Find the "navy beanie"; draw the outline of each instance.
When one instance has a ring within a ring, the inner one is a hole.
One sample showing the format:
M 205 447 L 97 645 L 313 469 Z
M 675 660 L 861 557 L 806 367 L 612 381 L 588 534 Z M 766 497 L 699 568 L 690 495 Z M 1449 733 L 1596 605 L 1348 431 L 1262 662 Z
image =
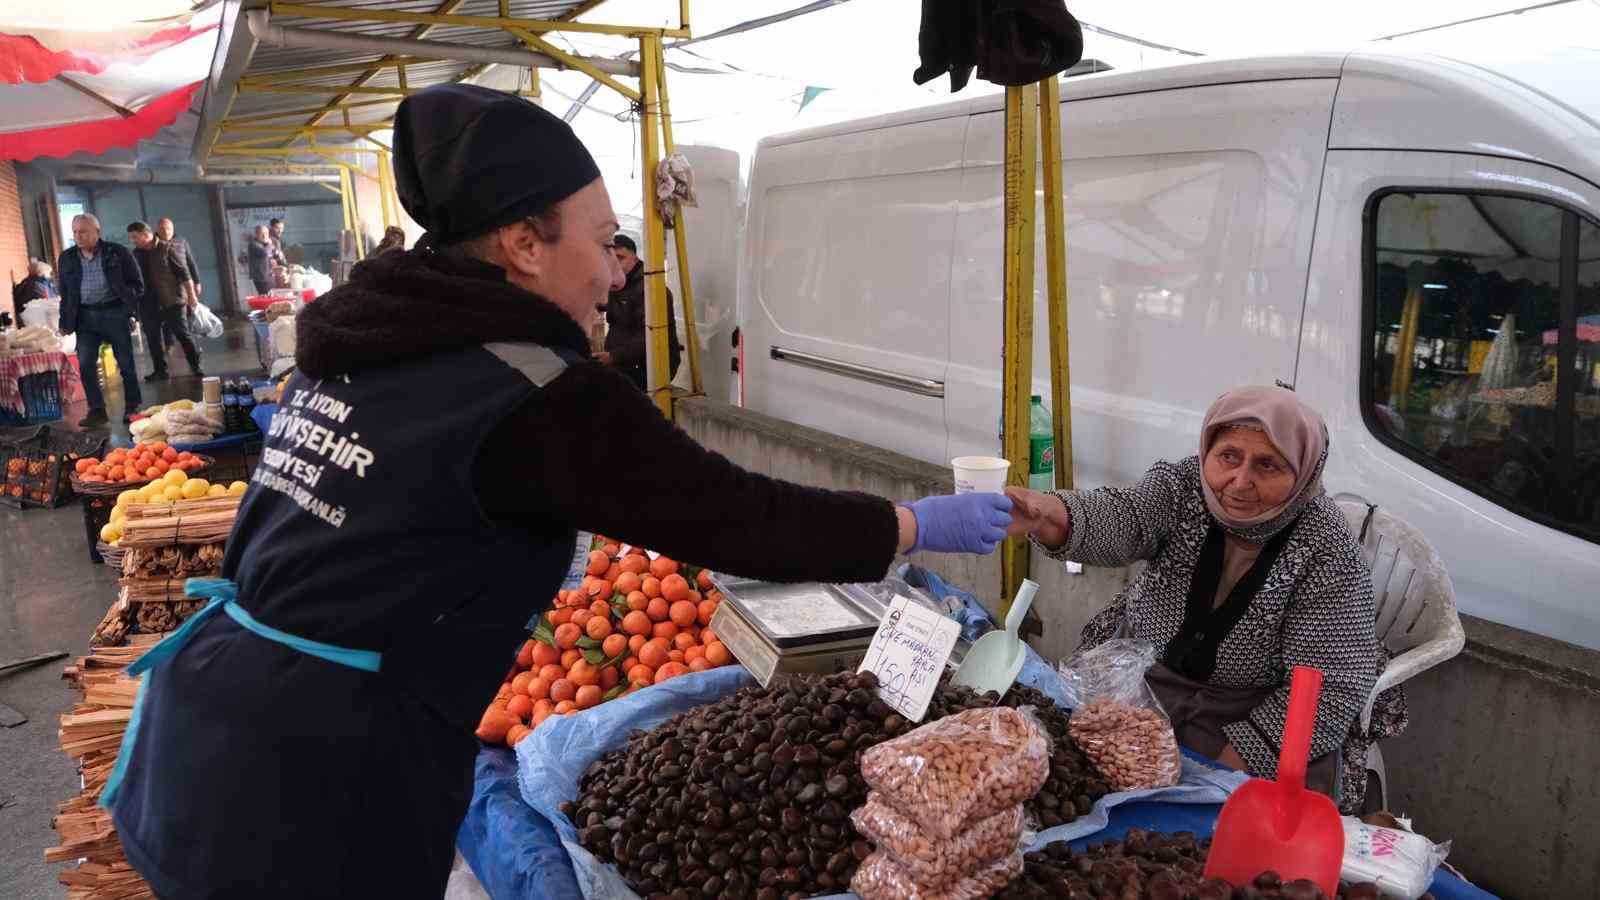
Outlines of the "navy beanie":
M 540 212 L 577 192 L 600 176 L 599 167 L 565 121 L 521 97 L 476 85 L 448 84 L 426 88 L 402 100 L 395 117 L 394 140 L 396 187 L 400 202 L 411 217 L 428 231 L 423 241 L 432 246 L 452 245 Z

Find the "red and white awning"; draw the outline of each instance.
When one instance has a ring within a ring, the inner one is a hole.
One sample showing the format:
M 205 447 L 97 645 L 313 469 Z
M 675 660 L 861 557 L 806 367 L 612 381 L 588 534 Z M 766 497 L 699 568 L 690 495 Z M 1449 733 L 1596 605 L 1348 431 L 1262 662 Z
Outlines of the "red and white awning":
M 194 14 L 189 3 L 178 0 L 139 0 L 139 21 L 128 21 L 126 0 L 53 0 L 48 5 L 28 0 L 25 9 L 0 11 L 0 160 L 25 161 L 40 156 L 62 157 L 81 152 L 97 154 L 116 147 L 129 147 L 172 124 L 192 104 L 211 67 L 222 9 L 219 4 Z M 95 27 L 73 29 L 73 22 L 108 23 Z

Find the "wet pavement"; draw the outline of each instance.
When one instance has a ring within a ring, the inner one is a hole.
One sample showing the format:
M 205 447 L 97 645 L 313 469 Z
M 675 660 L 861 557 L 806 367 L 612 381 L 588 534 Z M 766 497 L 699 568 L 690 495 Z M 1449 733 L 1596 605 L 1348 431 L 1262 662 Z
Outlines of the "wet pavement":
M 66 651 L 70 657 L 24 671 L 0 674 L 0 702 L 28 717 L 26 724 L 0 729 L 0 898 L 19 900 L 65 897 L 65 889 L 55 880 L 63 866 L 43 863 L 43 850 L 57 842 L 49 823 L 58 805 L 79 789 L 75 764 L 57 748 L 57 717 L 77 701 L 76 693 L 61 676 L 62 667 L 87 651 L 87 639 L 115 597 L 116 576 L 108 567 L 90 562 L 81 506 L 75 502 L 54 510 L 0 508 L 0 664 L 50 651 Z M 203 370 L 210 375 L 261 374 L 250 325 L 231 321 L 222 339 L 201 341 Z M 200 396 L 200 380 L 184 374 L 163 382 L 142 385 L 144 405 Z M 124 406 L 120 378 L 106 390 L 112 444 L 129 444 L 127 429 L 119 424 Z M 66 416 L 50 426 L 73 431 L 86 411 L 81 401 L 65 409 Z M 172 372 L 188 371 L 176 347 L 170 356 Z M 152 369 L 141 347 L 137 356 L 141 377 Z

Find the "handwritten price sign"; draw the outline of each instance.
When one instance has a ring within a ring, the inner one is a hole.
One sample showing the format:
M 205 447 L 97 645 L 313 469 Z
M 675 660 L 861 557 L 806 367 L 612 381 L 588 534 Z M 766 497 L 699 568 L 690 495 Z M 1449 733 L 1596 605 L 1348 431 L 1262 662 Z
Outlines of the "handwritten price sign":
M 882 620 L 859 670 L 871 671 L 878 677 L 878 697 L 912 722 L 921 722 L 959 634 L 959 624 L 904 597 L 897 597 Z

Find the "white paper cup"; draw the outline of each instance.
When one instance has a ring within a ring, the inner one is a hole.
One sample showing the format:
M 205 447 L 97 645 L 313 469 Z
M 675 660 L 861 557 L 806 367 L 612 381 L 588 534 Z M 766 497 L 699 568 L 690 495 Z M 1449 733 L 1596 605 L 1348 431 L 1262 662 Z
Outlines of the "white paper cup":
M 1003 490 L 1011 463 L 1003 458 L 983 456 L 963 456 L 954 458 L 951 462 L 954 475 L 955 493 L 959 494 L 971 492 L 999 492 Z

